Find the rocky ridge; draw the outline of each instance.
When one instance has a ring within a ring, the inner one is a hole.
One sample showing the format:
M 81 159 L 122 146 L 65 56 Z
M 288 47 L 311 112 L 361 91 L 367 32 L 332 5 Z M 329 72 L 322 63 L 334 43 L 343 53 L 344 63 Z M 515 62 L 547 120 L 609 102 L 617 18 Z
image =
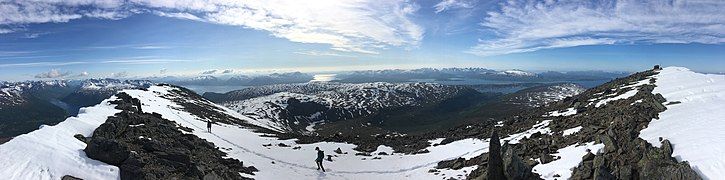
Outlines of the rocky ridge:
M 189 129 L 180 126 L 174 122 L 164 119 L 158 114 L 144 113 L 138 101 L 123 92 L 115 96 L 119 99 L 112 102 L 121 112 L 111 117 L 94 131 L 92 137 L 75 136 L 80 140 L 89 144 L 84 151 L 91 158 L 119 167 L 121 179 L 250 179 L 241 174 L 248 174 L 253 175 L 257 169 L 253 167 L 245 167 L 242 162 L 229 158 L 225 158 L 226 154 L 218 149 L 214 144 L 206 141 L 184 131 Z
M 461 168 L 478 164 L 478 168 L 469 174 L 468 179 L 487 179 L 487 167 L 492 166 L 491 154 L 501 154 L 506 158 L 520 158 L 525 166 L 518 167 L 532 167 L 539 178 L 552 179 L 556 178 L 591 179 L 700 179 L 696 172 L 685 162 L 679 162 L 671 156 L 673 148 L 666 139 L 661 139 L 663 143 L 662 148 L 657 148 L 637 136 L 640 131 L 652 120 L 657 118 L 658 114 L 668 108 L 662 104 L 668 101 L 660 95 L 652 93 L 656 79 L 651 77 L 657 73 L 657 69 L 633 74 L 624 78 L 620 78 L 577 95 L 525 113 L 496 121 L 477 124 L 453 129 L 447 132 L 442 132 L 442 137 L 450 137 L 441 143 L 473 136 L 481 138 L 489 138 L 493 130 L 510 137 L 534 129 L 538 130 L 515 142 L 503 141 L 514 153 L 492 151 L 470 159 L 457 159 L 440 162 L 438 168 Z M 574 166 L 571 174 L 536 172 L 538 165 L 547 166 L 563 157 L 556 153 L 566 148 L 585 147 L 584 144 L 604 146 L 600 150 L 588 152 L 578 160 L 579 164 Z M 518 179 L 507 175 L 504 179 Z M 544 122 L 545 126 L 536 127 Z

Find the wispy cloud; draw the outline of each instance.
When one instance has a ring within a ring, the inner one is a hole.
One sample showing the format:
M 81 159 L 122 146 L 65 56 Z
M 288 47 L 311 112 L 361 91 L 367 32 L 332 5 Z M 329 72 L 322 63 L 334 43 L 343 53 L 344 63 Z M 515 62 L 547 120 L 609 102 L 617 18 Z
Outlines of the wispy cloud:
M 14 32 L 14 31 L 10 29 L 0 28 L 0 34 L 5 34 Z
M 68 72 L 62 72 L 58 69 L 51 69 L 49 72 L 45 72 L 37 74 L 33 77 L 42 79 L 45 78 L 62 78 L 71 75 L 71 72 L 67 71 Z
M 234 73 L 234 70 L 232 69 L 227 69 L 223 71 L 222 74 L 227 74 Z
M 113 64 L 132 65 L 155 64 L 165 64 L 172 63 L 189 62 L 193 62 L 192 60 L 170 59 L 119 59 L 117 60 L 112 60 L 90 61 L 72 61 L 54 62 L 50 61 L 40 62 L 13 63 L 0 64 L 0 68 L 11 67 L 53 67 L 73 65 L 96 64 Z
M 435 12 L 436 13 L 440 13 L 451 9 L 464 8 L 471 8 L 474 6 L 473 3 L 465 0 L 444 0 L 439 3 L 435 5 L 434 4 Z
M 93 46 L 86 47 L 89 49 L 136 49 L 145 50 L 164 49 L 169 49 L 173 47 L 169 46 L 159 45 L 141 44 L 127 44 L 123 45 L 109 45 Z
M 658 43 L 693 43 L 716 44 L 725 42 L 725 13 L 721 10 L 725 9 L 725 2 L 718 0 L 678 1 L 618 0 L 590 1 L 548 1 L 514 0 L 501 3 L 499 12 L 489 12 L 481 25 L 487 31 L 496 34 L 493 38 L 480 39 L 478 45 L 469 49 L 470 53 L 485 56 L 535 51 L 545 49 L 580 46 L 584 45 Z
M 312 56 L 327 56 L 344 57 L 355 57 L 350 55 L 345 55 L 333 52 L 321 51 L 299 51 L 297 52 L 293 52 L 296 54 Z
M 152 13 L 160 16 L 200 21 L 266 31 L 276 37 L 287 39 L 294 42 L 305 43 L 327 44 L 334 50 L 364 53 L 374 53 L 389 46 L 417 47 L 422 39 L 424 31 L 422 27 L 412 21 L 410 16 L 418 10 L 418 5 L 407 0 L 388 0 L 384 1 L 370 0 L 342 1 L 338 0 L 288 1 L 277 0 L 269 1 L 240 1 L 194 0 L 174 1 L 140 0 L 69 0 L 65 1 L 2 1 L 0 11 L 0 25 L 16 25 L 53 22 L 60 23 L 82 18 L 120 19 L 139 13 Z

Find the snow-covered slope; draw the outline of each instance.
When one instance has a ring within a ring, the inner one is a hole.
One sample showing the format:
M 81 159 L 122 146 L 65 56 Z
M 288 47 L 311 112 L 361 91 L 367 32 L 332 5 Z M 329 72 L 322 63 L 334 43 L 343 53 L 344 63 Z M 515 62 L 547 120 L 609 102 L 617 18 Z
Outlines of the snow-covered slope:
M 306 131 L 308 125 L 321 121 L 336 121 L 367 116 L 388 109 L 403 107 L 417 107 L 438 102 L 468 93 L 477 93 L 471 89 L 458 86 L 449 86 L 430 83 L 365 83 L 357 84 L 316 82 L 312 83 L 277 85 L 258 87 L 227 93 L 227 99 L 245 99 L 236 101 L 227 101 L 220 104 L 253 118 L 260 126 L 281 132 L 295 132 Z M 254 97 L 249 99 L 243 97 Z
M 90 136 L 94 130 L 101 124 L 106 121 L 107 117 L 119 112 L 108 102 L 113 99 L 109 99 L 93 107 L 83 108 L 77 117 L 71 117 L 64 121 L 54 126 L 45 126 L 38 130 L 19 136 L 0 146 L 0 179 L 39 179 L 56 180 L 65 175 L 69 175 L 86 179 L 119 179 L 119 171 L 117 167 L 105 164 L 105 163 L 88 158 L 83 151 L 87 145 L 73 137 L 77 134 L 86 136 Z
M 680 161 L 687 161 L 699 174 L 707 179 L 719 179 L 725 177 L 725 75 L 695 73 L 686 68 L 674 67 L 669 67 L 662 70 L 655 77 L 657 86 L 653 92 L 662 94 L 667 99 L 668 109 L 660 114 L 660 119 L 653 119 L 648 126 L 640 132 L 640 137 L 657 146 L 661 146 L 660 137 L 667 139 L 674 145 L 673 157 Z

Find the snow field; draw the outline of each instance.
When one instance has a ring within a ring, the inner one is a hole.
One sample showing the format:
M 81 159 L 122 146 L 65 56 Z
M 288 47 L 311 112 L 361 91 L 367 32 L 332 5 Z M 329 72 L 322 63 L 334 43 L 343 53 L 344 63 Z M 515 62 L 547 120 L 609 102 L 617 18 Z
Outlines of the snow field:
M 670 67 L 662 69 L 657 76 L 656 86 L 653 92 L 662 94 L 668 102 L 663 103 L 679 101 L 679 104 L 667 105 L 667 110 L 659 114 L 660 119 L 653 119 L 647 127 L 641 131 L 639 137 L 658 147 L 662 145 L 658 137 L 668 139 L 672 144 L 674 149 L 673 156 L 679 161 L 686 161 L 705 179 L 720 179 L 725 177 L 725 143 L 725 104 L 725 75 L 703 74 L 693 72 L 686 68 L 676 67 Z

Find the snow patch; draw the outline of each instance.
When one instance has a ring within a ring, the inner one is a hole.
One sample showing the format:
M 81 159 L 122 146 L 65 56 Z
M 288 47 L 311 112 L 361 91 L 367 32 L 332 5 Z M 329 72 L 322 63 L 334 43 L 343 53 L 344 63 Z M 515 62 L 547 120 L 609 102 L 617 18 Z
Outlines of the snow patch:
M 578 132 L 582 129 L 582 126 L 577 126 L 579 127 L 576 127 L 564 130 L 563 132 L 563 136 L 566 136 L 571 135 Z
M 551 155 L 560 157 L 560 159 L 544 164 L 539 164 L 533 167 L 533 172 L 540 174 L 542 179 L 552 180 L 555 179 L 569 179 L 573 171 L 572 169 L 577 167 L 578 164 L 582 162 L 582 157 L 586 154 L 588 150 L 595 154 L 605 146 L 602 144 L 594 144 L 594 142 L 589 142 L 582 145 L 576 144 L 565 147 L 556 151 L 559 152 Z M 561 177 L 553 177 L 558 174 Z
M 549 127 L 548 129 L 548 126 L 551 121 L 552 120 L 545 120 L 543 121 L 538 123 L 532 126 L 532 128 L 526 131 L 519 133 L 513 134 L 509 136 L 506 138 L 501 139 L 502 141 L 503 142 L 508 141 L 509 144 L 518 144 L 520 140 L 525 139 L 523 138 L 528 138 L 532 135 L 536 133 L 547 134 L 551 134 L 551 131 Z
M 574 108 L 569 108 L 564 111 L 554 111 L 550 112 L 546 115 L 547 117 L 564 116 L 568 116 L 575 115 L 577 112 L 578 111 Z

